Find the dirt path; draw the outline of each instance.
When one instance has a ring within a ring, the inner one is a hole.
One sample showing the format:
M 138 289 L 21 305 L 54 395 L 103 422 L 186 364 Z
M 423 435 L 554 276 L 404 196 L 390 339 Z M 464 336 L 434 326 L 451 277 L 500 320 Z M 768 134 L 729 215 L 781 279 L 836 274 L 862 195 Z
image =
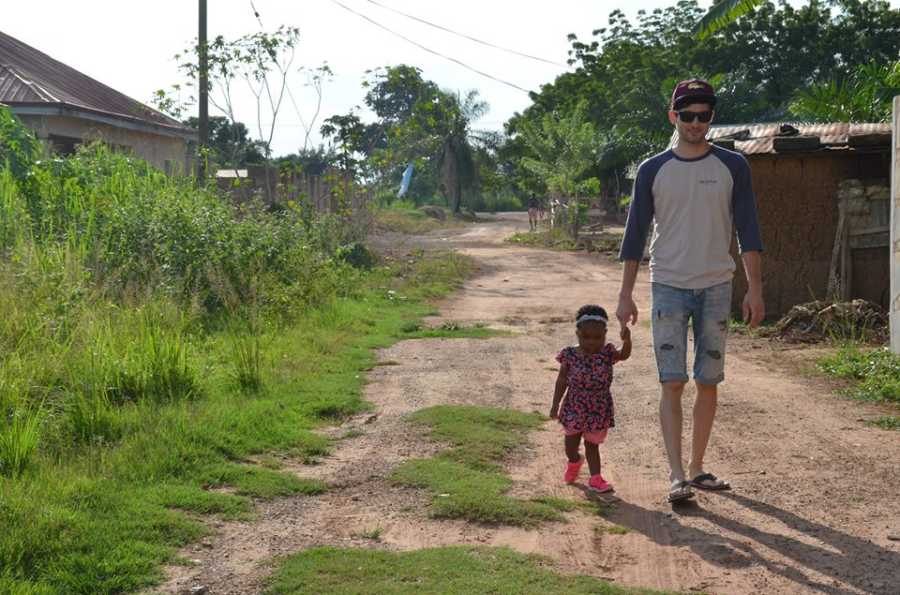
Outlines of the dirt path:
M 574 340 L 571 317 L 580 304 L 592 302 L 615 308 L 619 276 L 619 265 L 596 255 L 554 253 L 505 245 L 501 239 L 528 224 L 521 216 L 504 216 L 453 236 L 430 238 L 435 245 L 453 247 L 478 259 L 482 272 L 440 308 L 444 320 L 487 323 L 516 334 L 488 340 L 419 340 L 402 342 L 380 353 L 381 361 L 399 364 L 378 367 L 371 374 L 365 397 L 376 405 L 377 416 L 365 415 L 333 430 L 338 436 L 356 428 L 358 436 L 340 442 L 333 456 L 316 467 L 293 466 L 298 475 L 323 478 L 336 488 L 317 498 L 289 498 L 262 504 L 254 523 L 215 523 L 216 536 L 181 553 L 197 566 L 168 568 L 170 579 L 158 592 L 186 592 L 200 584 L 213 593 L 258 593 L 272 558 L 314 545 L 362 546 L 410 549 L 449 544 L 502 545 L 551 557 L 562 571 L 600 576 L 624 585 L 718 593 L 900 593 L 900 543 L 887 538 L 900 534 L 900 435 L 862 424 L 874 409 L 832 397 L 826 383 L 794 373 L 802 356 L 741 337 L 731 337 L 717 423 L 707 457 L 709 470 L 730 479 L 737 489 L 726 495 L 699 494 L 695 505 L 674 510 L 663 502 L 667 473 L 657 421 L 658 392 L 648 326 L 641 322 L 634 331 L 635 355 L 617 368 L 614 388 L 618 425 L 602 452 L 606 476 L 615 486 L 620 500 L 610 520 L 630 530 L 625 535 L 595 531 L 599 520 L 574 514 L 568 523 L 548 524 L 536 530 L 487 527 L 428 518 L 428 495 L 393 485 L 385 478 L 404 459 L 430 455 L 436 448 L 412 432 L 402 417 L 413 411 L 438 404 L 476 404 L 545 412 L 555 377 L 554 353 Z M 516 494 L 584 498 L 583 487 L 561 484 L 563 457 L 558 429 L 550 422 L 534 435 L 511 468 Z M 642 272 L 635 294 L 642 314 L 647 314 L 650 289 Z M 366 540 L 361 533 L 380 527 L 380 543 Z

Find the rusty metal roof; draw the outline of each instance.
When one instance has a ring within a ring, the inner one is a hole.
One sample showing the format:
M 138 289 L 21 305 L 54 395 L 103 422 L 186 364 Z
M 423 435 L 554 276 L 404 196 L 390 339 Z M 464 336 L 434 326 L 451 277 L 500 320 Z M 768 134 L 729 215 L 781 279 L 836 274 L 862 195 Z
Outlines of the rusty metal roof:
M 890 144 L 891 123 L 837 123 L 817 124 L 776 122 L 778 123 L 747 124 L 711 126 L 708 136 L 709 141 L 724 140 L 733 140 L 735 150 L 745 154 L 774 154 L 778 152 L 775 146 L 775 140 L 794 137 L 818 137 L 821 146 L 813 150 L 847 149 L 851 147 L 854 137 L 859 137 L 876 135 L 885 137 L 885 146 Z M 677 132 L 674 132 L 670 142 L 670 148 L 677 144 Z
M 193 131 L 176 120 L 131 98 L 100 82 L 5 34 L 0 31 L 0 101 L 14 109 L 17 105 L 40 106 L 67 106 L 104 114 L 116 118 L 147 124 L 193 135 Z

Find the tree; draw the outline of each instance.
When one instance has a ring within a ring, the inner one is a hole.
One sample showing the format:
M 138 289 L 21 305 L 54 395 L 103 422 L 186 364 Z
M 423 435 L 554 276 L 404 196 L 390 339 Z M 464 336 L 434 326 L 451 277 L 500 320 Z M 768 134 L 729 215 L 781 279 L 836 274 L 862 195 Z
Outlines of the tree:
M 798 90 L 790 107 L 791 113 L 801 119 L 814 122 L 887 122 L 891 118 L 893 97 L 900 94 L 900 59 L 892 65 L 863 64 L 847 77 L 812 85 L 807 88 Z
M 218 167 L 225 167 L 229 166 L 235 168 L 249 164 L 260 164 L 265 162 L 266 149 L 263 142 L 251 139 L 247 128 L 242 122 L 233 122 L 222 116 L 214 116 L 209 119 L 210 149 L 210 160 Z M 195 129 L 199 126 L 199 120 L 194 116 L 184 122 Z
M 535 157 L 523 157 L 523 165 L 542 179 L 550 192 L 569 198 L 569 220 L 572 227 L 573 236 L 577 238 L 582 208 L 579 198 L 582 193 L 599 190 L 599 179 L 587 175 L 598 159 L 598 149 L 602 142 L 599 134 L 587 117 L 587 103 L 580 103 L 573 112 L 565 114 L 551 113 L 545 114 L 539 124 L 531 122 L 524 125 L 521 131 L 523 139 Z

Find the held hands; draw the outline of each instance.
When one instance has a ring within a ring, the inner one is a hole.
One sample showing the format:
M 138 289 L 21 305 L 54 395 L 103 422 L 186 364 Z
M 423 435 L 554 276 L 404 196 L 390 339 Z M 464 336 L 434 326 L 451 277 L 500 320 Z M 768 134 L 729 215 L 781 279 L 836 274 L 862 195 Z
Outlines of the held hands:
M 621 294 L 616 312 L 616 316 L 623 328 L 627 328 L 628 323 L 635 324 L 637 323 L 638 311 L 635 303 L 632 297 L 622 295 Z
M 623 342 L 627 342 L 631 340 L 631 333 L 630 328 L 626 325 L 622 325 L 620 333 L 620 337 Z

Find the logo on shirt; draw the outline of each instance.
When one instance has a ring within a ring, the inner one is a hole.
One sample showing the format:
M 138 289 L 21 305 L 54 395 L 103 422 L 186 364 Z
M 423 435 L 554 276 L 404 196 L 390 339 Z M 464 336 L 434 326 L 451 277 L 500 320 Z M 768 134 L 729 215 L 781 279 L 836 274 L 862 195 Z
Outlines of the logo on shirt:
M 716 184 L 720 181 L 716 179 L 702 179 L 698 180 L 698 183 L 704 185 L 711 185 Z

